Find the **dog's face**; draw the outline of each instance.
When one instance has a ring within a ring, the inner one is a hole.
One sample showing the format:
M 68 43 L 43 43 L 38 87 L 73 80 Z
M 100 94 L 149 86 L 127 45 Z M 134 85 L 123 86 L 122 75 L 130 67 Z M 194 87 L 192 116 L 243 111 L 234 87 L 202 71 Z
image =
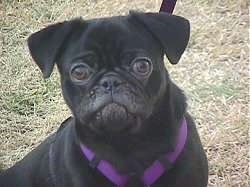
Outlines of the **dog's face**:
M 44 77 L 48 77 L 51 74 L 55 61 L 57 65 L 61 76 L 61 82 L 64 98 L 67 104 L 80 125 L 87 127 L 98 133 L 135 133 L 142 129 L 147 119 L 152 115 L 161 101 L 166 91 L 168 80 L 166 69 L 164 68 L 163 57 L 165 53 L 172 64 L 177 63 L 187 44 L 189 36 L 189 23 L 183 18 L 161 13 L 130 13 L 130 15 L 116 17 L 97 19 L 85 21 L 78 19 L 52 25 L 30 36 L 28 42 L 31 54 L 43 73 Z

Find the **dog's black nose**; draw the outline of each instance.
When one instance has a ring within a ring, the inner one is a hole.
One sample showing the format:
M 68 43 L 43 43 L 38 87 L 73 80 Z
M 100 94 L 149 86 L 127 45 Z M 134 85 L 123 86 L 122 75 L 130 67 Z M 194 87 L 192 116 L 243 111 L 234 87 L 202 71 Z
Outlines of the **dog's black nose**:
M 112 90 L 118 87 L 122 82 L 120 78 L 113 74 L 108 74 L 110 75 L 105 75 L 100 81 L 100 85 L 107 90 L 111 91 Z

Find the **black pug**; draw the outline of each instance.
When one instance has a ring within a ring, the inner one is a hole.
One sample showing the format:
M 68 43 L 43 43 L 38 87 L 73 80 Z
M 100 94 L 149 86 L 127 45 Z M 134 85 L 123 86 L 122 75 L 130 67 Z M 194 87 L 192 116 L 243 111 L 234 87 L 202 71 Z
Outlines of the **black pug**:
M 40 145 L 14 166 L 0 174 L 0 187 L 6 187 L 144 187 L 206 187 L 208 178 L 207 160 L 198 135 L 194 122 L 186 110 L 186 100 L 182 91 L 172 82 L 164 65 L 164 53 L 172 65 L 178 62 L 188 43 L 190 31 L 189 22 L 184 18 L 164 13 L 146 13 L 130 12 L 130 15 L 88 20 L 76 19 L 51 25 L 31 35 L 28 39 L 28 44 L 32 57 L 41 70 L 45 78 L 49 77 L 56 62 L 60 74 L 62 91 L 65 100 L 74 115 L 64 122 L 56 133 L 50 136 Z

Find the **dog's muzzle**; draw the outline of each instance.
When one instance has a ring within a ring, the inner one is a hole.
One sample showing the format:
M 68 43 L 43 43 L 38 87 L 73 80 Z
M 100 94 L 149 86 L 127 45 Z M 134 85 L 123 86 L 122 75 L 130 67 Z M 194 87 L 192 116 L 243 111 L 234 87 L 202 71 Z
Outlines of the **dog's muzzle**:
M 125 106 L 120 105 L 116 103 L 109 103 L 95 113 L 95 126 L 102 129 L 106 131 L 120 132 L 125 131 L 129 131 L 134 132 L 139 128 L 141 124 L 141 120 L 140 117 L 130 113 Z

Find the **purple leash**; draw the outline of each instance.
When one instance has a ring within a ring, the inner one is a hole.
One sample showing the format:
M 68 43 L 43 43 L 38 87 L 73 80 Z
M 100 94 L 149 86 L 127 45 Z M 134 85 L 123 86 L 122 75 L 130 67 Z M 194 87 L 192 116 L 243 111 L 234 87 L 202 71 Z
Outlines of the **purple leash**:
M 166 12 L 172 14 L 173 11 L 176 4 L 177 0 L 163 0 L 163 1 L 160 8 L 160 12 Z

